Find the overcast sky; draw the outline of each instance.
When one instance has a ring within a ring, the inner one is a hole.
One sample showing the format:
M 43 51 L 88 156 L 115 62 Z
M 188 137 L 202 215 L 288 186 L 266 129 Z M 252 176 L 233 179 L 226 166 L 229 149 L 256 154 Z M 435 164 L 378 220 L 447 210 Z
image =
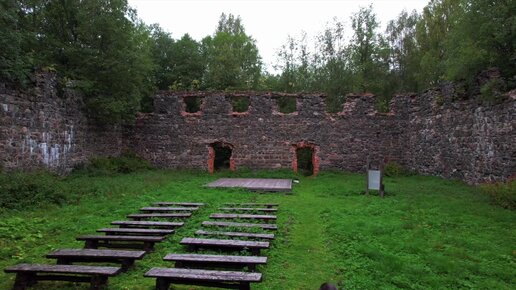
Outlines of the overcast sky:
M 430 0 L 323 0 L 319 1 L 307 0 L 298 1 L 290 0 L 228 0 L 224 1 L 212 0 L 129 0 L 130 7 L 136 8 L 139 17 L 147 24 L 157 23 L 175 38 L 180 38 L 183 34 L 187 33 L 195 39 L 200 40 L 206 36 L 214 33 L 220 14 L 224 12 L 241 16 L 247 34 L 252 36 L 256 41 L 264 63 L 270 72 L 276 60 L 276 52 L 286 41 L 288 35 L 299 36 L 302 31 L 306 31 L 309 37 L 314 36 L 324 28 L 326 23 L 331 21 L 335 17 L 345 21 L 349 26 L 349 17 L 361 7 L 365 7 L 372 3 L 383 29 L 388 21 L 395 18 L 403 9 L 420 11 Z

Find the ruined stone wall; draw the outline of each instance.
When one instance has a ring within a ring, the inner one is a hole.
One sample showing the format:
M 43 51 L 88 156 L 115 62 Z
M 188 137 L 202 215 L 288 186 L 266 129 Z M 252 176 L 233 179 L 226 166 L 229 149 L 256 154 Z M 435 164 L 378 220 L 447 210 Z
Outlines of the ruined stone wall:
M 385 159 L 403 162 L 404 143 L 400 143 L 407 122 L 406 101 L 393 102 L 393 113 L 379 115 L 374 109 L 374 99 L 373 95 L 350 96 L 342 112 L 335 114 L 326 114 L 325 99 L 320 95 L 291 95 L 287 97 L 297 98 L 297 111 L 290 114 L 283 114 L 278 111 L 276 99 L 279 95 L 273 94 L 247 93 L 250 98 L 250 107 L 246 113 L 234 113 L 229 99 L 240 95 L 195 93 L 178 95 L 163 93 L 155 97 L 155 113 L 140 115 L 135 126 L 131 148 L 158 166 L 166 168 L 208 168 L 210 145 L 215 142 L 224 142 L 233 145 L 233 161 L 236 169 L 243 168 L 291 168 L 295 160 L 295 146 L 315 146 L 320 169 L 337 169 L 353 171 L 362 170 L 369 155 L 374 162 Z M 201 111 L 197 113 L 186 113 L 184 98 L 203 96 Z
M 81 110 L 82 104 L 80 96 L 72 90 L 65 90 L 62 96 L 58 96 L 56 75 L 45 73 L 34 76 L 34 85 L 24 90 L 16 90 L 7 88 L 4 84 L 0 84 L 0 164 L 6 169 L 29 169 L 46 168 L 59 172 L 67 172 L 77 164 L 85 161 L 92 156 L 116 155 L 120 152 L 123 142 L 121 131 L 115 128 L 107 129 L 90 126 Z
M 483 105 L 474 99 L 461 100 L 463 96 L 456 86 L 449 84 L 426 92 L 413 98 L 409 106 L 410 110 L 406 153 L 408 157 L 406 164 L 415 171 L 421 173 L 459 179 L 474 183 L 504 180 L 516 174 L 516 91 L 510 92 L 504 95 L 504 102 L 494 105 Z

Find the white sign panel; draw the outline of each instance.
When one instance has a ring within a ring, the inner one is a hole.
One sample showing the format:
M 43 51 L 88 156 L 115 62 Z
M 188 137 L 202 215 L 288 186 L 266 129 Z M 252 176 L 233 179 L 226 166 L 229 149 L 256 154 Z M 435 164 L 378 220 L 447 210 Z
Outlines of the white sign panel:
M 381 174 L 379 170 L 368 170 L 368 189 L 375 190 L 380 190 L 380 180 Z

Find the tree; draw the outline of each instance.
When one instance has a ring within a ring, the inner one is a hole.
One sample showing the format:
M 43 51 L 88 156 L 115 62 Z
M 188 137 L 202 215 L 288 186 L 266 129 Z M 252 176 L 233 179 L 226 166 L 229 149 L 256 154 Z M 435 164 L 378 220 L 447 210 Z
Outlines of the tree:
M 231 14 L 227 15 L 223 13 L 220 18 L 217 29 L 213 36 L 208 36 L 202 40 L 202 50 L 206 63 L 206 70 L 203 79 L 203 85 L 205 88 L 218 89 L 254 89 L 258 87 L 260 78 L 262 64 L 255 41 L 254 39 L 247 35 L 239 17 L 235 17 Z

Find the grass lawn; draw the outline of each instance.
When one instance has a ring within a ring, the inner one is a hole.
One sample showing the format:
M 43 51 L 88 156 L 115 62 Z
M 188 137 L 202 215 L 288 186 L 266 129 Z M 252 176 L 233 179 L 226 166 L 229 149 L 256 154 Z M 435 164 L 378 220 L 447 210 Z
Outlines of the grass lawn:
M 126 214 L 135 213 L 140 208 L 156 201 L 181 201 L 204 202 L 208 205 L 194 214 L 176 234 L 156 246 L 156 251 L 147 256 L 126 273 L 110 279 L 109 289 L 153 289 L 155 280 L 142 276 L 149 269 L 156 266 L 171 267 L 171 263 L 160 260 L 168 253 L 186 251 L 178 242 L 184 237 L 191 236 L 204 220 L 225 202 L 276 202 L 280 204 L 278 215 L 279 230 L 270 250 L 262 252 L 269 257 L 269 263 L 258 270 L 264 274 L 263 283 L 253 285 L 254 289 L 317 289 L 322 282 L 330 281 L 348 289 L 392 289 L 396 288 L 427 289 L 471 288 L 480 289 L 516 289 L 516 213 L 490 204 L 487 198 L 476 189 L 458 182 L 419 176 L 385 179 L 388 197 L 364 196 L 364 176 L 353 174 L 324 172 L 317 178 L 301 177 L 292 195 L 278 194 L 254 194 L 239 190 L 219 190 L 202 188 L 204 184 L 229 173 L 214 175 L 197 172 L 171 171 L 150 171 L 139 173 L 106 177 L 77 177 L 67 180 L 79 187 L 95 187 L 96 195 L 85 197 L 75 204 L 4 212 L 0 213 L 0 268 L 23 262 L 53 263 L 42 256 L 54 249 L 83 247 L 83 243 L 74 240 L 77 235 L 94 233 L 97 228 L 107 227 L 112 220 L 123 220 Z M 88 289 L 86 284 L 40 282 L 34 289 Z M 238 176 L 279 177 L 293 177 L 289 172 L 240 172 Z M 1 272 L 0 277 L 0 289 L 10 289 L 15 275 Z M 193 287 L 180 286 L 174 289 L 192 289 Z

